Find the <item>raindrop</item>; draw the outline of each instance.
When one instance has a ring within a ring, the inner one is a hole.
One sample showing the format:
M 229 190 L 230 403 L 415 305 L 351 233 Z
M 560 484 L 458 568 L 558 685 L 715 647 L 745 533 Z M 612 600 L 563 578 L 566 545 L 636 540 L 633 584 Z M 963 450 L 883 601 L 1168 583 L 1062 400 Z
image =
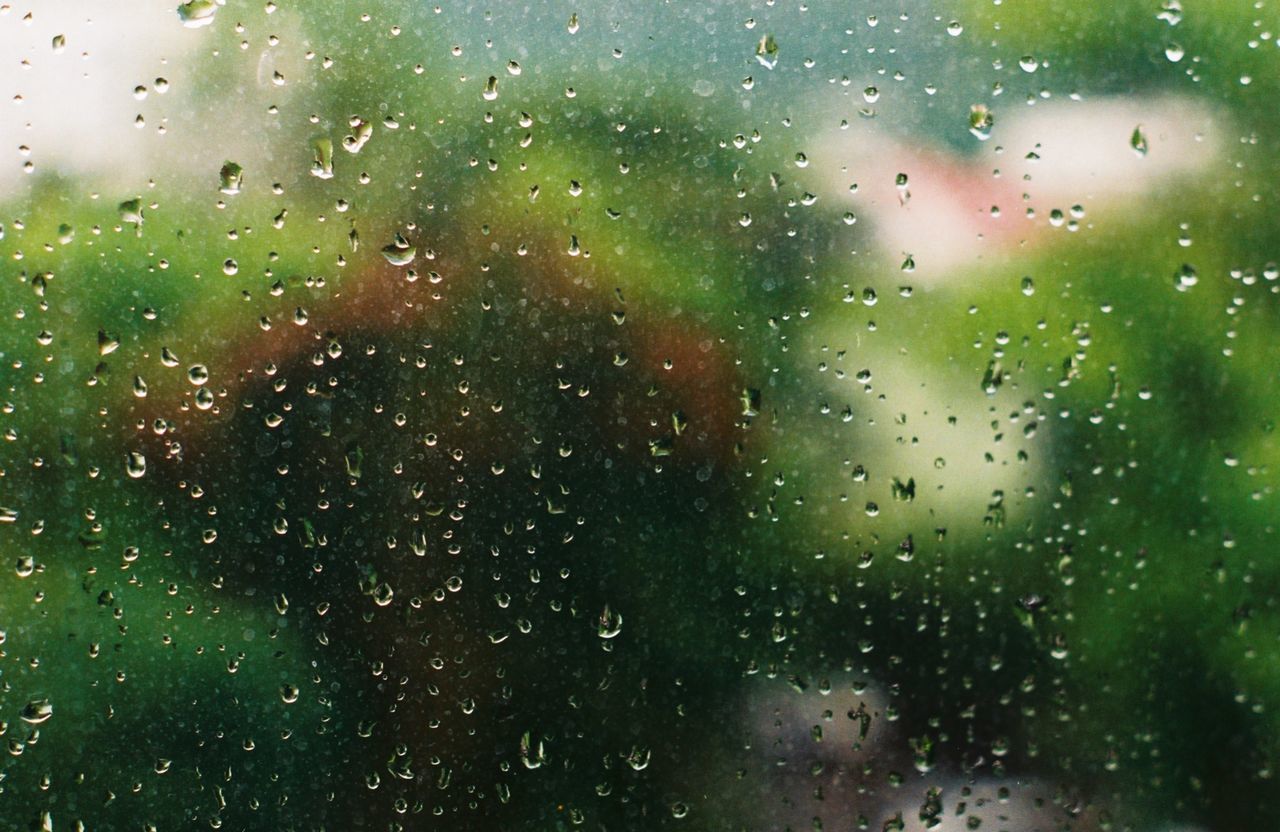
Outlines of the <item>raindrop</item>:
M 387 262 L 394 266 L 401 267 L 411 264 L 416 256 L 416 247 L 411 245 L 398 231 L 392 243 L 382 248 L 382 253 Z
M 184 26 L 188 28 L 198 28 L 206 26 L 212 23 L 220 3 L 215 0 L 188 0 L 178 6 L 177 13 Z
M 125 469 L 128 476 L 134 479 L 139 479 L 145 475 L 147 463 L 144 454 L 137 452 L 129 452 L 126 458 Z
M 776 66 L 778 58 L 779 48 L 773 36 L 768 34 L 761 37 L 756 47 L 755 54 L 757 61 L 767 69 L 772 70 Z
M 321 179 L 330 179 L 334 176 L 333 159 L 333 143 L 330 139 L 322 137 L 312 141 L 313 155 L 313 162 L 309 172 L 314 176 Z
M 1137 155 L 1142 156 L 1147 155 L 1149 147 L 1147 137 L 1143 131 L 1140 124 L 1134 128 L 1130 138 L 1130 146 Z
M 546 751 L 544 741 L 538 740 L 535 745 L 530 732 L 526 731 L 522 736 L 519 743 L 519 756 L 526 769 L 534 770 L 542 766 L 546 761 Z
M 970 107 L 969 120 L 969 132 L 981 141 L 985 141 L 990 138 L 992 128 L 994 124 L 994 116 L 987 106 L 982 104 L 975 104 Z
M 598 619 L 597 633 L 600 638 L 605 639 L 611 639 L 617 636 L 621 632 L 622 626 L 622 615 L 613 610 L 606 604 Z
M 141 198 L 135 198 L 119 202 L 118 209 L 119 218 L 123 223 L 133 223 L 137 236 L 141 236 L 141 229 L 144 219 L 144 214 L 142 202 Z
M 120 347 L 120 339 L 115 335 L 104 330 L 100 329 L 97 338 L 99 355 L 105 356 L 110 354 Z
M 44 722 L 52 716 L 53 710 L 52 706 L 47 698 L 30 700 L 24 707 L 20 715 L 22 720 L 31 724 L 39 724 Z
M 234 161 L 226 161 L 222 166 L 219 172 L 221 194 L 234 195 L 239 194 L 243 183 L 243 168 Z

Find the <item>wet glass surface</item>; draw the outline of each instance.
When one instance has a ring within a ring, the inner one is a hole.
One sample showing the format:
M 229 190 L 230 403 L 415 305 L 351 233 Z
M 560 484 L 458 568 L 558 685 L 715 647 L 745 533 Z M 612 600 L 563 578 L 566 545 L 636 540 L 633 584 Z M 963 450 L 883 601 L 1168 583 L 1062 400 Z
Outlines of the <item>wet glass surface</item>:
M 1275 558 L 1277 376 L 1280 23 L 1271 4 L 935 3 L 371 3 L 67 2 L 0 5 L 0 567 L 0 828 L 49 830 L 602 829 L 1221 832 L 1274 826 L 1280 695 L 1280 567 Z

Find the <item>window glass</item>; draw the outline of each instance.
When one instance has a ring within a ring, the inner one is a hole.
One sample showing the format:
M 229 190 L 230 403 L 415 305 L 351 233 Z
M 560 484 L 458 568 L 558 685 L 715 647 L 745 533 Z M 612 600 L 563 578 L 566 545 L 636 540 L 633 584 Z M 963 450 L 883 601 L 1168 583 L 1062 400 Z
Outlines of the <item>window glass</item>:
M 1271 3 L 933 2 L 299 2 L 295 0 L 0 4 L 0 674 L 0 828 L 41 830 L 804 829 L 1203 832 L 1270 828 L 1280 803 L 1280 564 L 1275 560 L 1280 131 L 1280 22 Z

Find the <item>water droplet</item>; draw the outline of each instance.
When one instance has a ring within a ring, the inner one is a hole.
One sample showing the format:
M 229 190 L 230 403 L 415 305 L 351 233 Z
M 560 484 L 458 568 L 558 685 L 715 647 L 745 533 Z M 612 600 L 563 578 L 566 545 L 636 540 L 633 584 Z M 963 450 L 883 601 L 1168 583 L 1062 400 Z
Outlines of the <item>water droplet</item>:
M 641 746 L 633 746 L 625 758 L 628 765 L 633 769 L 637 771 L 641 771 L 647 768 L 651 759 L 651 749 Z
M 1140 124 L 1134 128 L 1130 138 L 1130 145 L 1134 152 L 1141 156 L 1147 155 L 1149 147 L 1147 138 Z
M 118 336 L 100 329 L 97 338 L 99 355 L 104 356 L 108 355 L 115 351 L 121 345 Z
M 776 66 L 778 58 L 779 48 L 773 36 L 766 34 L 760 38 L 756 48 L 755 55 L 758 62 L 767 69 L 771 70 Z
M 179 17 L 185 27 L 190 28 L 198 28 L 206 26 L 212 23 L 220 3 L 215 0 L 188 0 L 179 4 L 177 11 Z
M 969 132 L 981 141 L 985 141 L 990 138 L 992 128 L 994 124 L 994 116 L 987 106 L 983 104 L 975 104 L 970 107 L 969 120 Z
M 334 176 L 333 159 L 333 141 L 323 136 L 312 141 L 313 155 L 313 162 L 309 172 L 314 176 L 321 179 L 330 179 Z
M 207 366 L 202 364 L 196 364 L 189 367 L 187 375 L 191 385 L 200 386 L 208 382 L 209 374 Z
M 57 34 L 52 39 L 52 48 L 55 53 L 60 53 L 65 49 L 66 43 L 66 37 L 62 34 Z
M 613 611 L 607 603 L 603 609 L 599 617 L 597 631 L 598 636 L 603 639 L 611 639 L 617 636 L 621 632 L 622 626 L 622 618 L 621 614 Z
M 498 78 L 495 76 L 489 76 L 481 96 L 486 100 L 490 101 L 495 100 L 498 96 Z
M 577 13 L 572 13 L 569 18 L 567 26 L 567 29 L 570 34 L 575 34 L 579 31 L 580 25 L 579 18 Z
M 1184 48 L 1180 45 L 1176 43 L 1171 43 L 1166 46 L 1165 51 L 1166 58 L 1171 62 L 1176 63 L 1182 60 L 1185 54 Z
M 402 267 L 411 264 L 416 256 L 416 247 L 411 245 L 398 231 L 392 243 L 382 248 L 382 253 L 385 259 L 393 266 Z
M 44 722 L 52 716 L 53 710 L 52 706 L 47 698 L 41 698 L 29 701 L 24 707 L 20 715 L 22 720 L 31 724 L 39 724 Z
M 373 123 L 358 116 L 352 116 L 348 123 L 353 132 L 343 138 L 342 146 L 346 151 L 353 154 L 359 153 L 365 145 L 373 136 Z
M 539 739 L 536 743 L 532 740 L 531 732 L 526 731 L 522 736 L 519 743 L 519 756 L 524 766 L 530 770 L 534 770 L 542 766 L 546 761 L 546 751 L 544 742 Z
M 949 35 L 953 37 L 959 36 L 963 31 L 963 25 L 958 21 L 953 20 L 947 25 L 946 30 Z
M 128 452 L 126 459 L 125 467 L 127 475 L 131 478 L 138 479 L 145 475 L 147 463 L 144 454 L 137 452 Z
M 232 161 L 226 161 L 222 166 L 219 172 L 221 194 L 233 195 L 239 194 L 243 183 L 243 170 L 240 165 Z
M 119 202 L 118 209 L 119 218 L 124 223 L 133 223 L 137 236 L 141 236 L 141 230 L 144 219 L 142 201 L 139 197 Z

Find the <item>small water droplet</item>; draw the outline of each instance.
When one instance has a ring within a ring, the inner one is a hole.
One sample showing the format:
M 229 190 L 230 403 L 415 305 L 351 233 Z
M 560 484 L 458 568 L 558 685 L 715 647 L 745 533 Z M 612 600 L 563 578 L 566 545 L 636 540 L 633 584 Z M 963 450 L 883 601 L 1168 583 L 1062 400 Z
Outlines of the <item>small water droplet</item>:
M 1140 124 L 1134 128 L 1130 138 L 1130 145 L 1134 152 L 1141 156 L 1147 155 L 1149 148 L 1148 140 Z

